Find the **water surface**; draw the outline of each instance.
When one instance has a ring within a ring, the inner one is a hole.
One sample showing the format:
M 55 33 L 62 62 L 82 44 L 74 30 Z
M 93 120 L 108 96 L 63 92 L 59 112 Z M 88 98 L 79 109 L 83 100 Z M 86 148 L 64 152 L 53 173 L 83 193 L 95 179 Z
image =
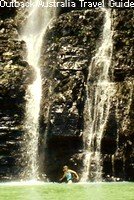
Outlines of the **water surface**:
M 64 184 L 44 183 L 38 182 L 40 183 L 12 183 L 0 184 L 0 200 L 134 200 L 134 183 L 129 183 L 125 182 L 119 183 L 91 183 L 83 184 L 85 183 L 71 184 L 70 185 Z

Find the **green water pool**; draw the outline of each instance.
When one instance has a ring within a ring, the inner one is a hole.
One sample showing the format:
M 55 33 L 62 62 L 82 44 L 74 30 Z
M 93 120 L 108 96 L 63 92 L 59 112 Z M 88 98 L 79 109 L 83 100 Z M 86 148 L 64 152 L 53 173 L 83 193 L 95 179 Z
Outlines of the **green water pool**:
M 134 200 L 134 183 L 131 183 L 124 182 L 120 183 L 91 183 L 83 184 L 85 183 L 71 184 L 69 185 L 65 184 L 43 183 L 12 183 L 0 184 L 0 200 Z

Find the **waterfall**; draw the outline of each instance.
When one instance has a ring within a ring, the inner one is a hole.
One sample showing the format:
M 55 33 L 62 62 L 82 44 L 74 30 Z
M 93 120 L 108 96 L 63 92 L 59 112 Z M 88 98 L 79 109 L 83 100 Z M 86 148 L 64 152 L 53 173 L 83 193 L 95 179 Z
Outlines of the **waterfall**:
M 112 56 L 112 50 L 113 46 L 112 42 L 111 19 L 111 13 L 110 9 L 101 8 L 103 13 L 104 11 L 105 20 L 102 37 L 102 41 L 100 46 L 96 54 L 92 59 L 89 70 L 86 87 L 86 91 L 87 99 L 85 105 L 85 128 L 84 132 L 85 148 L 84 169 L 83 170 L 82 181 L 86 181 L 90 179 L 93 181 L 102 181 L 102 173 L 101 144 L 101 140 L 105 131 L 107 120 L 109 115 L 110 105 L 110 100 L 114 93 L 114 87 L 112 83 L 110 83 L 109 76 L 110 69 Z
M 25 99 L 26 97 L 26 109 L 24 125 L 25 132 L 24 137 L 24 141 L 25 143 L 23 149 L 23 159 L 25 163 L 25 168 L 22 174 L 23 179 L 32 180 L 37 180 L 39 176 L 38 167 L 38 150 L 39 128 L 39 124 L 40 104 L 42 92 L 41 74 L 40 70 L 39 61 L 41 53 L 42 41 L 47 27 L 51 20 L 55 15 L 55 7 L 51 8 L 43 7 L 40 4 L 40 0 L 32 0 L 32 2 L 33 6 L 29 7 L 28 10 L 28 14 L 26 22 L 23 28 L 23 30 L 21 34 L 21 39 L 25 41 L 27 49 L 27 56 L 26 60 L 32 67 L 35 75 L 35 79 L 32 84 L 29 85 L 27 89 Z M 44 2 L 51 2 L 51 0 L 44 0 Z

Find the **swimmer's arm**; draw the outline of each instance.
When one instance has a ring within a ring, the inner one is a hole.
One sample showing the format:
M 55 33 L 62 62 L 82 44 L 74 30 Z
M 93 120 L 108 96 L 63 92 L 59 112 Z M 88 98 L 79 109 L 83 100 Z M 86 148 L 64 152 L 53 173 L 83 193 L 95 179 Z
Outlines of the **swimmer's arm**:
M 66 174 L 64 173 L 62 177 L 63 178 L 58 179 L 61 181 L 65 178 Z
M 79 180 L 79 177 L 77 173 L 73 170 L 70 170 L 69 168 L 69 172 L 73 173 L 76 177 L 77 180 Z

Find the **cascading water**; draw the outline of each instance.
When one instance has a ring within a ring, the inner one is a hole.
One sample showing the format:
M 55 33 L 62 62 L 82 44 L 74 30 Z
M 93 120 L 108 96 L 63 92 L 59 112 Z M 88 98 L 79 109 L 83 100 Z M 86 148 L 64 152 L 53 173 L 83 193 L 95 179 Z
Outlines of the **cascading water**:
M 90 179 L 96 181 L 102 181 L 101 153 L 101 141 L 106 125 L 109 113 L 110 107 L 110 100 L 114 93 L 114 88 L 112 83 L 110 83 L 109 77 L 110 65 L 111 67 L 112 51 L 113 46 L 112 42 L 111 19 L 111 10 L 103 8 L 102 10 L 105 15 L 105 21 L 103 30 L 102 41 L 101 45 L 98 50 L 96 54 L 93 58 L 89 67 L 89 72 L 86 86 L 87 100 L 85 106 L 85 129 L 84 133 L 85 137 L 85 152 L 84 167 L 83 172 L 82 181 L 86 181 Z
M 55 8 L 50 8 L 44 7 L 40 4 L 40 0 L 32 0 L 32 2 L 33 6 L 29 8 L 28 13 L 27 21 L 24 27 L 23 26 L 23 31 L 20 38 L 26 42 L 27 52 L 27 61 L 33 68 L 35 75 L 35 79 L 32 84 L 28 86 L 26 93 L 26 109 L 25 120 L 24 125 L 25 133 L 24 137 L 25 145 L 23 148 L 23 156 L 22 154 L 26 166 L 22 174 L 23 179 L 30 180 L 37 180 L 39 175 L 38 172 L 38 149 L 39 127 L 39 121 L 40 105 L 42 89 L 41 79 L 41 75 L 40 71 L 39 62 L 41 51 L 43 37 L 46 29 L 51 20 L 55 15 Z M 51 0 L 44 0 L 45 3 L 51 2 Z

